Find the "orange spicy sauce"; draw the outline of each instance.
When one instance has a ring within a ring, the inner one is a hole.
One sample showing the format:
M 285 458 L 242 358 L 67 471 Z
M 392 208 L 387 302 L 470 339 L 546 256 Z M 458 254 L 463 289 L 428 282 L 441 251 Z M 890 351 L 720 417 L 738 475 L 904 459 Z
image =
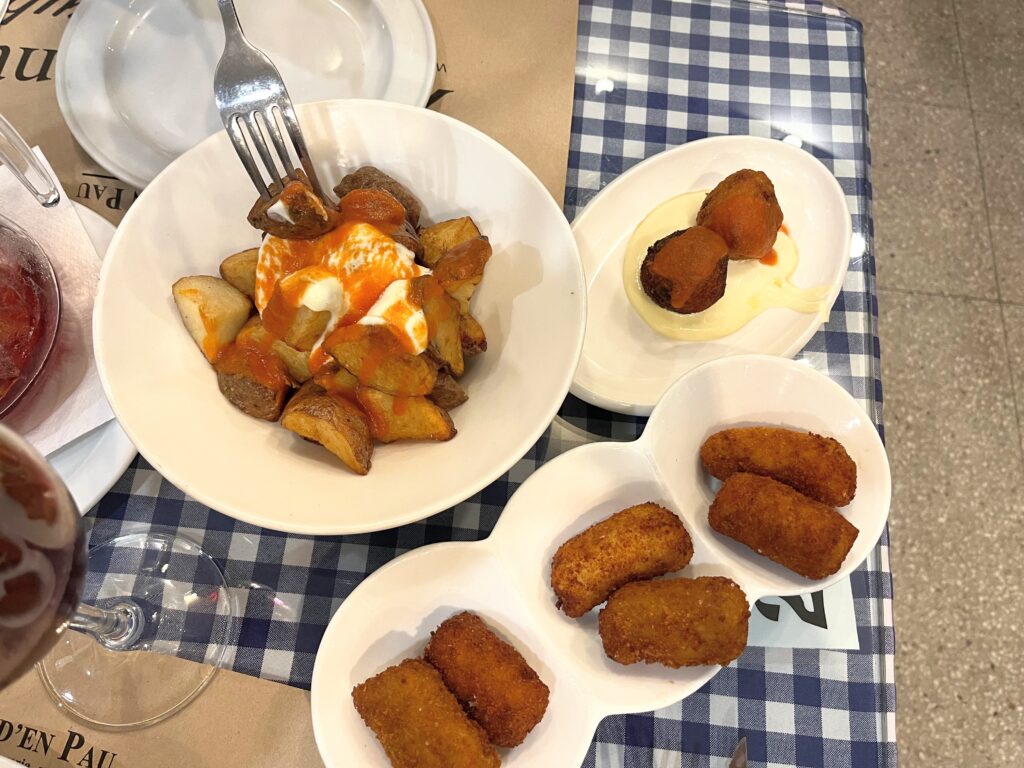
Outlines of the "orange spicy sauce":
M 261 249 L 261 260 L 257 275 L 256 305 L 261 308 L 265 327 L 274 337 L 283 338 L 295 320 L 305 292 L 311 284 L 334 277 L 343 287 L 348 303 L 346 314 L 338 320 L 339 325 L 347 325 L 355 322 L 365 315 L 388 285 L 395 280 L 414 277 L 422 272 L 422 268 L 405 260 L 399 253 L 396 241 L 370 223 L 349 220 L 317 239 L 311 240 L 267 239 Z
M 404 206 L 390 194 L 378 189 L 357 189 L 346 194 L 339 203 L 343 221 L 369 223 L 387 235 L 394 234 L 404 223 L 406 214 Z
M 367 346 L 362 358 L 360 369 L 355 375 L 361 384 L 369 383 L 378 369 L 385 360 L 405 350 L 398 336 L 387 326 L 348 325 L 339 327 L 327 337 L 323 345 L 328 350 L 336 344 L 347 341 L 361 340 Z
M 770 266 L 775 266 L 778 262 L 778 255 L 774 247 L 770 252 L 770 253 L 758 260 L 763 264 Z M 783 223 L 780 227 L 779 231 L 788 236 L 791 234 L 786 224 Z
M 270 349 L 271 340 L 268 336 L 267 342 L 262 345 L 250 340 L 230 344 L 221 351 L 216 363 L 217 372 L 227 374 L 237 373 L 248 376 L 269 389 L 276 390 L 283 389 L 291 385 L 284 364 Z

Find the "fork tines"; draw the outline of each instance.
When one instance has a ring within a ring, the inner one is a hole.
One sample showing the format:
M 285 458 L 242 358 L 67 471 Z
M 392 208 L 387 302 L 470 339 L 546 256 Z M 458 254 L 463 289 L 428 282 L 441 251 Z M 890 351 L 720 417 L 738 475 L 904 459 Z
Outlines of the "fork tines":
M 286 179 L 300 179 L 299 166 L 318 196 L 323 196 L 295 115 L 290 103 L 277 103 L 249 113 L 236 113 L 225 119 L 225 126 L 237 152 L 248 174 L 262 197 L 270 197 Z M 279 120 L 283 122 L 294 147 L 298 162 L 294 161 L 282 134 Z M 252 148 L 262 161 L 263 170 L 258 166 Z

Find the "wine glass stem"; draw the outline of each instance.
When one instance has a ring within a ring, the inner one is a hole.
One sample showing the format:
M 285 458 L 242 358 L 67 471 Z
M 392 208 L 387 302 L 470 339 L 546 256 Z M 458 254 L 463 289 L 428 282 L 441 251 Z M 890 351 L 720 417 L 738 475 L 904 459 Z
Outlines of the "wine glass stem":
M 132 647 L 142 634 L 145 624 L 145 619 L 141 607 L 132 600 L 122 599 L 107 610 L 83 603 L 79 605 L 69 623 L 70 628 L 86 633 L 108 648 L 115 650 L 126 650 Z

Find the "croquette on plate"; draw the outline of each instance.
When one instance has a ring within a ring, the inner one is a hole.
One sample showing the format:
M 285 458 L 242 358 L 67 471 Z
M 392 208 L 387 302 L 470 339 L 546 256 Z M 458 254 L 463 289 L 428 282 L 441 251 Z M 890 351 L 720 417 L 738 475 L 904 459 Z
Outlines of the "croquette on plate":
M 503 747 L 514 747 L 520 744 L 543 717 L 549 701 L 549 690 L 515 647 L 500 638 L 474 613 L 462 612 L 446 620 L 432 634 L 425 651 L 425 659 L 439 671 L 444 682 L 476 722 L 480 724 L 493 744 Z
M 709 525 L 716 531 L 744 544 L 760 554 L 809 579 L 821 579 L 838 572 L 858 535 L 858 529 L 834 509 L 807 497 L 789 486 L 767 477 L 746 473 L 735 473 L 725 480 L 709 510 Z
M 613 593 L 599 615 L 599 630 L 605 652 L 612 660 L 622 664 L 659 663 L 672 668 L 713 664 L 726 665 L 741 655 L 746 645 L 750 611 L 745 592 L 730 579 L 723 577 L 701 577 L 696 579 L 684 578 L 632 582 Z
M 809 497 L 827 505 L 841 507 L 850 503 L 856 493 L 857 471 L 856 465 L 839 441 L 811 433 L 776 427 L 746 427 L 722 430 L 710 436 L 701 447 L 700 454 L 703 465 L 716 478 L 723 480 L 738 472 L 746 472 L 767 476 L 789 485 Z
M 627 508 L 594 525 L 563 543 L 552 558 L 551 583 L 561 609 L 568 617 L 580 617 L 604 601 L 615 590 L 630 581 L 651 578 L 679 570 L 688 564 L 693 555 L 692 541 L 682 522 L 673 512 L 651 502 Z
M 499 768 L 500 758 L 481 727 L 468 717 L 453 694 L 446 688 L 438 671 L 424 660 L 408 659 L 357 685 L 352 692 L 354 706 L 366 724 L 375 734 L 394 768 Z
M 717 232 L 728 244 L 730 259 L 760 259 L 770 254 L 783 221 L 783 214 L 775 194 L 774 185 L 765 173 L 744 168 L 728 176 L 713 189 L 705 199 L 698 213 L 696 223 Z
M 718 234 L 703 227 L 695 226 L 672 234 L 655 242 L 648 250 L 640 270 L 641 286 L 648 297 L 662 308 L 681 314 L 690 314 L 704 311 L 717 302 L 725 294 L 728 262 L 728 246 Z

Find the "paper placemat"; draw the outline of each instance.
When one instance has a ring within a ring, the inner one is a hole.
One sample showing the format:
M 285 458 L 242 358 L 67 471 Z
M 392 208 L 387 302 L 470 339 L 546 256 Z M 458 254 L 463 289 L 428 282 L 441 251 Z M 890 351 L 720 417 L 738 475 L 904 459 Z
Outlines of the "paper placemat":
M 236 766 L 278 768 L 297 766 L 316 768 L 323 766 L 314 742 L 307 691 L 221 669 L 195 701 L 164 722 L 140 730 L 115 732 L 90 728 L 70 718 L 55 707 L 34 670 L 0 693 L 0 754 L 32 768 L 66 768 L 70 765 L 91 768 L 198 768 L 202 766 Z M 150 654 L 154 680 L 194 662 Z
M 437 74 L 430 107 L 477 127 L 510 149 L 533 170 L 561 205 L 564 193 L 573 99 L 577 3 L 525 0 L 512 4 L 458 2 L 454 0 L 425 0 L 437 41 Z M 38 144 L 51 162 L 68 196 L 117 224 L 140 192 L 102 168 L 75 142 L 58 108 L 55 86 L 57 51 L 64 29 L 78 1 L 44 2 L 37 0 L 12 0 L 0 28 L 0 108 L 30 145 Z

